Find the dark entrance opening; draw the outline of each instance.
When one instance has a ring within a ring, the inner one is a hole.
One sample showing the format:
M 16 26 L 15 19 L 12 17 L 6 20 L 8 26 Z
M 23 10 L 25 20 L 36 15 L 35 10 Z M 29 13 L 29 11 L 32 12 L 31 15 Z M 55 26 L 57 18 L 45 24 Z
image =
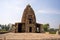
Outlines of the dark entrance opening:
M 29 27 L 29 32 L 32 32 L 32 27 Z
M 38 26 L 36 29 L 37 33 L 41 32 L 40 31 Z
M 40 33 L 40 24 L 37 24 L 36 27 L 36 32 L 39 33 Z
M 22 24 L 18 24 L 18 32 L 22 32 Z

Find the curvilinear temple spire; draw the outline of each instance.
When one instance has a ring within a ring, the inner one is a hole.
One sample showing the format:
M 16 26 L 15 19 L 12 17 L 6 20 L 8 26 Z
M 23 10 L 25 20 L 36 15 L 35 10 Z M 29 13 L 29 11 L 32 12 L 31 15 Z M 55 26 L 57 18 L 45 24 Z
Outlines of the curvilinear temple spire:
M 24 10 L 22 18 L 21 23 L 15 23 L 15 28 L 13 32 L 17 32 L 15 33 L 19 32 L 20 33 L 22 32 L 25 33 L 23 32 L 28 33 L 38 33 L 36 32 L 41 33 L 43 28 L 42 29 L 42 24 L 36 23 L 36 19 L 34 11 L 30 5 L 28 4 Z

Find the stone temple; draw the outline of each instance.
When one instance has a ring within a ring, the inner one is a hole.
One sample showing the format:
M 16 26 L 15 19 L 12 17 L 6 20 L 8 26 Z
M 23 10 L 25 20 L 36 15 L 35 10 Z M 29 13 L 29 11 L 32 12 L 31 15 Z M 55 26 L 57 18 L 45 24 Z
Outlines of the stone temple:
M 25 9 L 24 10 L 22 17 L 22 19 L 20 23 L 16 23 L 14 24 L 15 30 L 14 28 L 13 32 L 18 33 L 41 33 L 43 30 L 42 24 L 36 23 L 36 17 L 34 11 L 30 5 L 27 5 Z

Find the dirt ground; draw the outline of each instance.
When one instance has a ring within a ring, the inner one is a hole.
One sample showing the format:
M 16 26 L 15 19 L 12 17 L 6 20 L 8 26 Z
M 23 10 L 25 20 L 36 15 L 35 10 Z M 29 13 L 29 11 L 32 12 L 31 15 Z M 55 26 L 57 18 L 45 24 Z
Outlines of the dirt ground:
M 7 33 L 5 34 L 0 34 L 0 39 L 7 40 L 20 40 L 24 39 L 22 40 L 29 39 L 29 40 L 34 39 L 34 40 L 37 39 L 43 39 L 44 40 L 44 39 L 48 40 L 51 39 L 55 40 L 59 39 L 60 40 L 60 35 L 56 34 L 43 33 Z

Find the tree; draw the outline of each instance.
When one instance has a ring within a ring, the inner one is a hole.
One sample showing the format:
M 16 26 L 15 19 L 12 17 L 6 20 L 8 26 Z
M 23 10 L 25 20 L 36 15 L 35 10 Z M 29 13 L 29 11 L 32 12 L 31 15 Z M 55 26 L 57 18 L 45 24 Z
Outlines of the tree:
M 2 29 L 2 31 L 8 31 L 10 27 L 6 25 L 1 25 Z
M 49 28 L 49 24 L 44 24 L 43 27 L 45 32 L 47 32 Z

